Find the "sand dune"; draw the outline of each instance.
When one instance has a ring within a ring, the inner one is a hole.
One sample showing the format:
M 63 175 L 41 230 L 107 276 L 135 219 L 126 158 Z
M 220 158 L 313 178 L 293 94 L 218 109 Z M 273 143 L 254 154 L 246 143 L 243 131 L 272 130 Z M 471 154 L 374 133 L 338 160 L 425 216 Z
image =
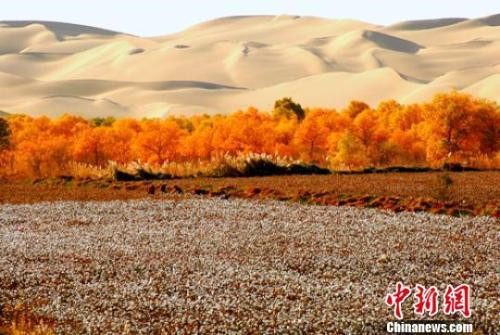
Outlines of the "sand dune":
M 466 88 L 466 91 L 475 95 L 491 99 L 495 99 L 498 100 L 499 89 L 500 85 L 500 74 L 496 73 Z
M 113 31 L 89 26 L 79 25 L 74 24 L 57 22 L 45 21 L 0 21 L 0 26 L 6 27 L 17 28 L 24 28 L 33 25 L 38 25 L 42 26 L 47 30 L 51 32 L 59 38 L 62 39 L 73 36 L 86 35 L 116 35 L 121 33 Z
M 94 118 L 106 115 L 113 115 L 117 117 L 123 117 L 128 116 L 129 109 L 115 102 L 105 99 L 98 99 L 84 98 L 76 96 L 65 96 L 48 96 L 41 99 L 34 99 L 28 102 L 19 104 L 10 110 L 9 113 L 20 114 L 24 113 L 35 116 L 48 115 L 55 117 L 70 113 L 74 115 L 89 118 Z M 26 113 L 27 109 L 30 113 Z M 45 111 L 51 111 L 49 113 Z
M 160 117 L 171 114 L 226 113 L 252 105 L 269 111 L 275 100 L 284 96 L 290 96 L 307 106 L 343 107 L 352 99 L 363 100 L 373 105 L 385 99 L 397 99 L 407 103 L 427 99 L 437 92 L 453 89 L 462 90 L 500 102 L 500 14 L 474 19 L 452 18 L 402 22 L 388 26 L 380 26 L 352 20 L 334 20 L 310 17 L 280 15 L 268 16 L 227 17 L 199 24 L 179 33 L 148 38 L 97 28 L 66 23 L 35 21 L 0 21 L 0 112 L 56 116 L 67 112 L 89 117 L 104 116 L 127 117 Z
M 467 21 L 467 19 L 461 18 L 444 18 L 442 19 L 426 20 L 422 20 L 408 21 L 395 24 L 388 27 L 389 29 L 396 30 L 422 30 L 438 28 L 442 27 L 447 26 L 453 25 L 460 22 Z

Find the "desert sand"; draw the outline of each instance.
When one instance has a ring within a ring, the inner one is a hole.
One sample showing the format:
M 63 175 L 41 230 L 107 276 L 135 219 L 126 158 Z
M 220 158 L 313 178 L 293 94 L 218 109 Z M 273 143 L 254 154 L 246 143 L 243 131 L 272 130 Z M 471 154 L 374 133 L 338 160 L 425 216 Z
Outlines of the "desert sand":
M 89 117 L 162 117 L 168 115 L 204 113 L 228 113 L 251 106 L 270 111 L 275 100 L 288 95 L 304 105 L 343 108 L 352 99 L 362 100 L 374 106 L 383 100 L 394 99 L 407 103 L 429 99 L 434 93 L 455 89 L 500 102 L 500 14 L 478 19 L 443 19 L 401 22 L 390 26 L 382 26 L 351 20 L 335 20 L 310 17 L 284 16 L 255 16 L 222 18 L 197 25 L 176 34 L 153 37 L 142 37 L 91 27 L 62 23 L 26 21 L 0 21 L 0 112 L 55 116 L 68 113 Z

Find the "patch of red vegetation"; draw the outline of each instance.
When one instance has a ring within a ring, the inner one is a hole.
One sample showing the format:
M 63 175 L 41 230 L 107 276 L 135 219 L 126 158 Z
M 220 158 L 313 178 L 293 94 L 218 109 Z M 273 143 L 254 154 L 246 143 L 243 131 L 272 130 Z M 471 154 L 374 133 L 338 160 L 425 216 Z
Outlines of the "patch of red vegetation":
M 308 204 L 376 208 L 398 212 L 404 211 L 417 212 L 428 212 L 436 214 L 444 214 L 454 216 L 468 216 L 487 215 L 495 217 L 500 217 L 500 201 L 496 200 L 487 206 L 468 204 L 464 202 L 450 201 L 444 201 L 428 197 L 417 197 L 379 196 L 363 195 L 359 196 L 351 195 L 339 195 L 334 192 L 323 192 L 315 193 L 304 190 L 300 190 L 295 194 L 291 196 L 284 196 L 280 191 L 269 188 L 262 189 L 254 187 L 242 189 L 233 186 L 221 188 L 216 191 L 210 191 L 211 186 L 206 188 L 202 188 L 198 187 L 190 191 L 186 191 L 185 194 L 204 195 L 214 197 L 223 197 L 225 198 L 236 197 L 248 199 L 270 199 L 284 201 L 293 201 Z M 182 188 L 176 185 L 169 190 L 177 189 L 182 193 Z

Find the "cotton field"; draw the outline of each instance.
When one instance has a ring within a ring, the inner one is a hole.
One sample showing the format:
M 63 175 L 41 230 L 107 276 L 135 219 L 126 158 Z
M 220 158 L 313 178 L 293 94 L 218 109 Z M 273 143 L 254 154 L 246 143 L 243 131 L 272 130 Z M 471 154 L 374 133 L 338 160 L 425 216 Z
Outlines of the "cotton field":
M 38 314 L 56 319 L 56 333 L 79 334 L 100 334 L 131 333 L 136 334 L 239 333 L 305 333 L 336 334 L 380 333 L 386 321 L 393 318 L 393 312 L 384 302 L 385 296 L 399 280 L 407 285 L 434 285 L 442 291 L 448 285 L 469 284 L 472 291 L 472 317 L 468 321 L 484 333 L 493 333 L 500 321 L 498 290 L 500 286 L 500 233 L 498 219 L 484 217 L 457 218 L 419 213 L 397 213 L 346 207 L 311 206 L 271 201 L 225 200 L 193 197 L 185 200 L 142 200 L 99 202 L 61 202 L 26 205 L 0 205 L 0 305 L 12 306 L 21 302 Z M 415 320 L 411 303 L 404 304 L 405 317 Z M 446 315 L 438 314 L 433 319 L 447 319 Z

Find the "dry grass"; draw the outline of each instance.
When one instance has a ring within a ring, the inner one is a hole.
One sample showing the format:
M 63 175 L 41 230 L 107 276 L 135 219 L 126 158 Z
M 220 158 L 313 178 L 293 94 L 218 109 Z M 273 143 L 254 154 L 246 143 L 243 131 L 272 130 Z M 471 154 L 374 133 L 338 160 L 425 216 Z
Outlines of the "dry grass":
M 271 155 L 250 153 L 233 156 L 231 155 L 222 155 L 214 157 L 208 160 L 199 160 L 183 162 L 166 162 L 161 165 L 151 165 L 146 163 L 134 162 L 127 164 L 119 164 L 111 161 L 106 167 L 96 167 L 91 165 L 73 162 L 68 167 L 68 174 L 78 179 L 83 179 L 87 178 L 96 179 L 113 179 L 118 171 L 126 173 L 132 176 L 145 173 L 151 176 L 164 176 L 179 178 L 190 178 L 198 176 L 223 177 L 240 176 L 248 176 L 248 168 L 252 166 L 255 162 L 265 163 L 273 168 L 282 168 L 283 170 L 294 165 L 303 166 L 308 166 L 303 162 L 294 160 L 290 158 Z M 269 171 L 262 170 L 260 171 L 250 171 L 252 175 L 269 174 Z M 285 170 L 277 174 L 286 174 Z

